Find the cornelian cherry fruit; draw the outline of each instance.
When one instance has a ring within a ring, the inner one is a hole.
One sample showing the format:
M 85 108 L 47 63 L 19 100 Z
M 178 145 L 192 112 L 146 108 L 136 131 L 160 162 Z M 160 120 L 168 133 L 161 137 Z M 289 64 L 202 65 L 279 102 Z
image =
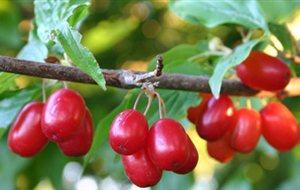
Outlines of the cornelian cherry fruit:
M 148 154 L 153 162 L 161 169 L 164 170 L 175 171 L 183 166 L 188 158 L 189 150 L 189 143 L 187 135 L 184 129 L 181 124 L 174 120 L 169 118 L 163 118 L 154 123 L 149 132 L 147 142 Z
M 61 142 L 69 139 L 73 137 L 78 131 L 85 117 L 86 108 L 85 107 L 85 103 L 81 95 L 76 92 L 69 89 L 60 89 L 52 94 L 48 99 L 44 107 L 42 118 L 42 129 L 45 135 L 51 140 L 57 142 Z
M 225 163 L 231 161 L 234 155 L 234 150 L 231 148 L 230 143 L 230 138 L 231 134 L 229 133 L 227 133 L 221 138 L 215 141 L 211 142 L 208 141 L 207 144 L 207 151 L 210 156 L 220 162 Z
M 189 151 L 189 155 L 186 161 L 183 165 L 183 166 L 174 171 L 175 173 L 182 174 L 186 174 L 192 171 L 193 171 L 196 166 L 198 162 L 198 154 L 197 150 L 195 146 L 189 137 L 188 136 L 188 141 L 189 141 L 188 145 Z
M 260 111 L 262 120 L 262 134 L 269 144 L 278 150 L 283 152 L 292 149 L 298 142 L 299 134 L 298 127 L 296 119 L 290 111 L 283 104 L 274 102 L 268 104 Z
M 231 124 L 234 112 L 234 106 L 230 98 L 226 95 L 221 95 L 218 100 L 213 97 L 209 100 L 207 106 L 206 110 L 203 114 L 202 118 L 198 123 L 196 127 L 197 133 L 198 131 L 199 136 L 206 140 L 210 141 L 214 141 L 220 138 L 226 133 L 229 128 Z
M 124 166 L 125 172 L 131 182 L 140 187 L 146 187 L 153 186 L 159 182 L 161 178 L 162 174 L 162 170 L 157 167 L 150 159 L 145 149 L 142 149 L 137 152 L 131 155 L 122 155 L 122 162 Z
M 231 137 L 231 147 L 237 151 L 243 153 L 248 153 L 252 151 L 256 146 L 259 140 L 261 133 L 261 122 L 260 115 L 257 111 L 249 109 L 243 108 L 244 109 L 237 110 L 234 115 L 233 129 Z
M 93 124 L 92 117 L 88 109 L 86 111 L 85 119 L 81 126 L 79 130 L 71 139 L 61 142 L 58 143 L 58 145 L 64 154 L 68 156 L 82 156 L 86 154 L 89 150 L 91 146 L 93 138 Z
M 145 146 L 147 138 L 148 130 L 148 124 L 145 116 L 141 113 L 133 109 L 129 109 L 122 112 L 116 117 L 111 126 L 109 134 L 109 141 L 111 146 L 114 151 L 120 154 L 127 155 L 133 154 L 141 149 Z
M 237 74 L 238 76 L 244 84 L 252 88 L 257 90 L 278 91 L 283 89 L 289 83 L 291 73 L 287 65 L 279 59 L 275 57 L 270 56 L 262 52 L 254 51 L 250 53 L 247 59 L 240 64 L 236 67 Z
M 198 121 L 201 119 L 203 114 L 206 109 L 208 100 L 210 99 L 212 95 L 211 94 L 201 93 L 200 96 L 202 97 L 202 101 L 201 102 L 198 106 L 194 107 L 190 107 L 187 112 L 187 117 L 189 121 L 196 125 L 197 125 Z
M 42 132 L 41 125 L 42 109 L 43 111 L 44 104 L 40 102 L 31 102 L 24 107 L 19 113 L 17 117 L 12 125 L 8 135 L 8 145 L 11 150 L 15 153 L 23 157 L 30 157 L 35 155 L 41 151 L 45 146 L 48 142 L 48 140 Z

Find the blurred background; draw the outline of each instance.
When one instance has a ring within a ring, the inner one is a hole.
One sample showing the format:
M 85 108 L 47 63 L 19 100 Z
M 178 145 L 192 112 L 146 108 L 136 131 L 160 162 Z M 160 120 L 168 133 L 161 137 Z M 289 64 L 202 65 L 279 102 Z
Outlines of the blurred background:
M 124 0 L 92 0 L 90 14 L 84 22 L 80 30 L 83 37 L 83 44 L 92 51 L 102 68 L 113 69 L 119 68 L 145 71 L 149 63 L 156 55 L 164 52 L 180 44 L 195 44 L 201 39 L 209 39 L 213 36 L 217 36 L 227 44 L 231 44 L 235 40 L 240 38 L 236 28 L 229 25 L 225 25 L 210 29 L 186 23 L 169 10 L 167 0 L 150 0 L 146 1 Z M 64 157 L 54 144 L 49 144 L 42 153 L 31 159 L 23 159 L 12 154 L 7 148 L 6 135 L 1 139 L 0 150 L 0 190 L 18 189 L 22 190 L 31 189 L 40 190 L 67 189 L 86 190 L 107 189 L 111 190 L 126 189 L 139 189 L 131 185 L 124 174 L 120 159 L 114 155 L 105 142 L 99 151 L 99 157 L 89 164 L 83 172 L 83 160 Z M 300 149 L 296 148 L 291 152 L 279 154 L 262 140 L 256 150 L 248 155 L 238 155 L 231 163 L 222 165 L 207 156 L 205 142 L 198 137 L 192 125 L 183 118 L 182 120 L 199 152 L 199 163 L 193 174 L 179 177 L 173 174 L 166 173 L 164 177 L 170 179 L 161 181 L 155 189 L 197 189 L 202 190 L 227 189 L 231 190 L 264 189 L 300 189 Z M 32 0 L 0 0 L 0 55 L 15 57 L 24 44 L 26 44 L 31 24 L 31 20 L 34 16 Z M 70 84 L 71 88 L 75 88 L 84 96 L 88 106 L 93 114 L 93 118 L 95 125 L 121 103 L 127 91 L 122 89 L 110 88 L 105 93 L 95 85 Z M 300 11 L 289 19 L 288 26 L 296 39 L 300 39 Z M 37 79 L 22 76 L 17 78 L 15 82 L 18 88 L 24 88 Z M 264 50 L 270 54 L 276 56 L 278 51 L 268 45 Z

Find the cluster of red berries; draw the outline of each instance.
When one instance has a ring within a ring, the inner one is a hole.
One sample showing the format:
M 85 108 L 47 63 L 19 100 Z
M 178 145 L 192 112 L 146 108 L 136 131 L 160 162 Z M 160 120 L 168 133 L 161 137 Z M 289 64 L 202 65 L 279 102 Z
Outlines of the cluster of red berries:
M 85 104 L 85 102 L 81 95 L 74 91 L 67 89 L 60 89 L 52 94 L 45 103 L 39 102 L 31 102 L 24 106 L 13 123 L 8 135 L 8 147 L 15 153 L 24 157 L 30 157 L 35 155 L 41 151 L 45 147 L 49 140 L 57 143 L 63 153 L 68 156 L 84 156 L 90 149 L 93 137 L 93 124 L 91 115 Z
M 125 171 L 131 182 L 140 187 L 146 187 L 155 185 L 160 181 L 163 170 L 171 171 L 180 174 L 185 174 L 191 172 L 197 164 L 198 160 L 198 153 L 196 148 L 180 123 L 170 118 L 163 118 L 154 123 L 150 130 L 146 118 L 143 114 L 133 109 L 129 109 L 122 112 L 116 117 L 111 126 L 109 136 L 109 141 L 111 146 L 114 151 L 121 155 Z
M 262 133 L 269 144 L 279 151 L 287 151 L 291 149 L 298 143 L 299 137 L 299 131 L 296 119 L 290 111 L 282 103 L 269 103 L 259 113 L 255 110 L 243 108 L 236 110 L 230 98 L 226 95 L 221 95 L 217 100 L 209 94 L 201 94 L 202 98 L 202 102 L 196 107 L 192 107 L 188 109 L 188 119 L 196 125 L 196 129 L 200 137 L 207 140 L 207 151 L 210 156 L 221 162 L 225 162 L 230 161 L 233 157 L 235 152 L 248 153 L 252 151 L 256 146 Z M 254 89 L 272 91 L 278 91 L 283 89 L 288 83 L 290 79 L 290 71 L 286 64 L 274 57 L 272 57 L 261 52 L 252 52 L 248 58 L 236 68 L 237 73 L 242 82 L 246 85 Z

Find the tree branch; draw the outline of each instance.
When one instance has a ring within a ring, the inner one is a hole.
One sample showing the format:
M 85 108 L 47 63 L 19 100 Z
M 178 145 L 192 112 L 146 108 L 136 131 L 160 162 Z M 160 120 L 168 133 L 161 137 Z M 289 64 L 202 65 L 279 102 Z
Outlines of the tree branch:
M 44 63 L 22 60 L 4 56 L 0 56 L 0 71 L 44 78 L 83 83 L 96 84 L 92 78 L 75 67 L 71 67 L 63 66 L 58 64 Z M 200 76 L 196 76 L 179 74 L 170 74 L 164 73 L 158 77 L 155 76 L 149 80 L 153 82 L 158 82 L 157 88 L 164 89 L 181 90 L 199 92 L 211 92 L 208 83 L 209 78 Z M 146 72 L 137 72 L 126 70 L 112 70 L 102 69 L 107 85 L 115 87 L 128 89 L 140 87 L 136 82 L 139 77 L 146 74 Z M 247 87 L 237 80 L 223 80 L 221 93 L 232 95 L 253 96 L 259 92 Z

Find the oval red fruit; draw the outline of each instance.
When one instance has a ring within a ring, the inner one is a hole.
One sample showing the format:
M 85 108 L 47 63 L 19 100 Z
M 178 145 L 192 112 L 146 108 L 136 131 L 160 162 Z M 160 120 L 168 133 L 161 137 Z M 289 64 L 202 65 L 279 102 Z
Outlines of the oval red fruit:
M 231 161 L 234 155 L 234 150 L 231 148 L 230 143 L 230 133 L 227 133 L 226 135 L 216 141 L 211 142 L 207 142 L 207 151 L 210 156 L 220 162 L 225 163 Z
M 222 137 L 228 130 L 231 124 L 234 111 L 234 106 L 230 98 L 226 95 L 221 95 L 218 100 L 213 97 L 209 100 L 207 106 L 206 110 L 203 115 L 201 121 L 200 119 L 196 128 L 199 135 L 199 136 L 206 140 L 210 141 L 214 141 Z
M 189 141 L 188 145 L 189 151 L 189 155 L 186 161 L 183 166 L 174 171 L 175 173 L 182 174 L 186 174 L 192 171 L 193 171 L 196 166 L 198 162 L 198 154 L 197 150 L 195 146 L 189 137 L 188 136 L 188 141 Z
M 183 127 L 177 121 L 167 118 L 158 120 L 156 123 L 154 123 L 149 132 L 147 144 L 148 149 L 148 153 L 153 162 L 161 169 L 165 170 L 174 171 L 178 169 L 183 166 L 187 159 L 189 151 L 188 146 L 188 138 Z
M 84 101 L 80 94 L 76 92 L 69 89 L 60 89 L 52 94 L 48 99 L 44 107 L 42 119 L 42 129 L 45 135 L 51 140 L 57 142 L 61 142 L 69 139 L 75 135 L 78 131 L 85 117 L 85 112 L 86 110 Z
M 261 110 L 262 126 L 262 134 L 269 144 L 280 151 L 287 151 L 293 148 L 297 144 L 298 140 L 298 128 L 296 119 L 290 111 L 282 103 L 270 103 L 265 107 Z
M 93 139 L 93 124 L 92 117 L 89 111 L 90 110 L 86 110 L 86 117 L 79 130 L 71 139 L 61 142 L 58 143 L 58 145 L 64 154 L 68 156 L 84 156 L 90 149 Z
M 160 180 L 162 175 L 162 170 L 161 170 L 152 162 L 147 154 L 146 150 L 143 149 L 131 155 L 122 155 L 122 162 L 124 166 L 125 172 L 131 182 L 140 187 L 145 188 L 143 187 L 148 187 L 156 185 Z
M 247 59 L 240 64 L 236 67 L 237 74 L 238 76 L 244 84 L 254 89 L 260 90 L 275 91 L 281 90 L 285 88 L 289 81 L 291 73 L 287 65 L 279 59 L 275 57 L 270 56 L 262 52 L 254 51 L 250 53 Z
M 111 146 L 114 151 L 120 154 L 127 155 L 133 154 L 141 149 L 145 146 L 147 138 L 148 132 L 148 124 L 145 116 L 141 113 L 133 109 L 129 109 L 122 112 L 116 117 L 111 126 L 109 134 L 109 141 Z
M 44 104 L 40 102 L 31 102 L 25 106 L 19 113 L 17 117 L 12 125 L 8 135 L 8 145 L 11 150 L 15 153 L 21 156 L 26 157 L 30 157 L 35 155 L 41 151 L 45 146 L 48 142 L 48 140 L 44 134 L 42 133 L 41 124 L 42 111 L 44 106 Z
M 261 133 L 261 122 L 260 115 L 257 111 L 244 108 L 235 112 L 234 117 L 233 127 L 233 131 L 231 137 L 231 147 L 237 151 L 243 153 L 248 153 L 252 151 L 256 146 L 259 140 Z

